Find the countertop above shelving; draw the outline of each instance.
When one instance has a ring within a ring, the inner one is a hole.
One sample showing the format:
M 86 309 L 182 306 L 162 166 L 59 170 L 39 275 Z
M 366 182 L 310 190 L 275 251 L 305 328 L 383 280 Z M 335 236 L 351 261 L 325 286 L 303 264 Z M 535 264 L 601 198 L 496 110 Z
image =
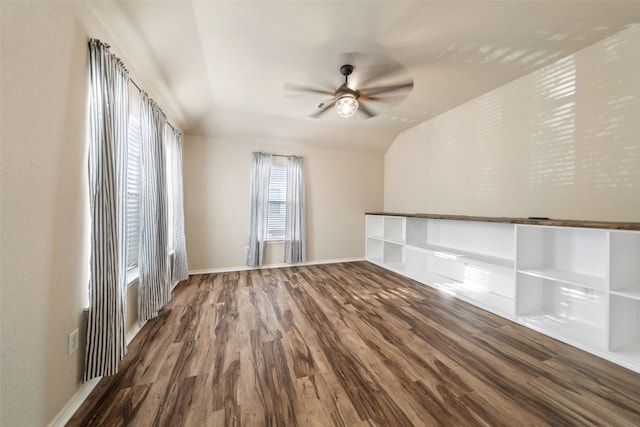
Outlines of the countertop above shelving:
M 554 219 L 539 219 L 506 217 L 494 217 L 474 216 L 456 215 L 413 213 L 379 212 L 368 212 L 364 215 L 396 216 L 403 217 L 421 218 L 451 220 L 507 223 L 518 224 L 546 226 L 571 227 L 626 230 L 640 231 L 640 222 L 614 222 L 600 221 L 578 220 Z

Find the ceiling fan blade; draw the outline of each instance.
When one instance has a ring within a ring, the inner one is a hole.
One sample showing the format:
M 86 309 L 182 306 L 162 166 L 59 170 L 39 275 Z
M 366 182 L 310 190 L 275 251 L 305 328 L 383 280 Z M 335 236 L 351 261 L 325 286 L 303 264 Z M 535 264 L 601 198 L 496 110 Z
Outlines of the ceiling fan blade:
M 321 89 L 309 86 L 292 84 L 290 83 L 285 83 L 284 90 L 292 91 L 314 93 L 329 95 L 333 96 L 335 92 L 327 89 Z
M 359 111 L 368 116 L 368 118 L 374 117 L 377 114 L 370 112 L 372 111 L 365 107 L 363 103 L 359 103 L 358 110 Z
M 403 72 L 405 73 L 402 77 L 406 76 L 406 69 L 402 64 L 398 63 L 381 63 L 370 66 L 367 70 L 367 75 L 365 79 L 359 84 L 362 86 L 366 86 L 372 83 L 385 79 L 389 80 L 390 79 L 396 78 L 401 76 Z
M 334 97 L 332 97 L 320 102 L 319 102 L 317 106 L 316 107 L 317 109 L 321 109 L 322 108 L 328 104 L 333 102 L 334 104 L 336 101 Z
M 362 95 L 369 97 L 372 95 L 376 95 L 403 89 L 410 89 L 414 86 L 413 81 L 406 83 L 395 85 L 366 88 L 360 89 L 361 96 Z
M 360 96 L 359 100 L 375 102 L 387 104 L 391 105 L 395 105 L 406 99 L 406 95 L 394 93 L 385 95 L 384 93 L 382 96 Z
M 317 118 L 323 114 L 335 105 L 335 99 L 330 100 L 332 101 L 326 103 L 314 113 L 310 114 L 310 117 L 315 118 Z
M 359 102 L 360 100 L 365 101 L 379 101 L 384 102 L 386 99 L 386 97 L 382 97 L 370 96 L 364 95 L 361 93 L 359 99 L 358 97 Z

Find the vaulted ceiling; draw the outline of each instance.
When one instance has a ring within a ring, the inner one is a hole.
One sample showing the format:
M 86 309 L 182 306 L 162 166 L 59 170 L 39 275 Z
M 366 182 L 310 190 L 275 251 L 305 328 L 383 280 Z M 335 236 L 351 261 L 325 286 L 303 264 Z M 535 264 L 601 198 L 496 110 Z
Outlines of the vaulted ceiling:
M 184 133 L 216 137 L 307 144 L 355 149 L 385 150 L 400 132 L 611 35 L 640 20 L 640 1 L 260 1 L 121 1 L 102 2 L 86 1 L 131 63 L 171 105 L 167 110 Z M 350 81 L 354 85 L 366 80 L 376 87 L 411 77 L 415 85 L 407 97 L 389 97 L 385 103 L 372 101 L 367 105 L 378 114 L 370 119 L 361 114 L 346 120 L 329 111 L 318 118 L 309 117 L 327 95 L 293 93 L 285 90 L 286 83 L 336 89 L 343 81 L 338 68 L 347 61 L 356 67 Z M 379 71 L 393 70 L 379 79 L 374 78 Z

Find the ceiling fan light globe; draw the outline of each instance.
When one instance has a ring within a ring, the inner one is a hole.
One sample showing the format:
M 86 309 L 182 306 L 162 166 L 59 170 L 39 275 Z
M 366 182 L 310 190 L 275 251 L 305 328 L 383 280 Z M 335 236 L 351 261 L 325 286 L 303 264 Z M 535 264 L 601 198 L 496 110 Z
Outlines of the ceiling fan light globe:
M 356 112 L 358 108 L 358 101 L 354 97 L 350 96 L 342 96 L 337 100 L 336 104 L 336 108 L 337 114 L 341 117 L 346 117 L 344 118 L 352 117 Z

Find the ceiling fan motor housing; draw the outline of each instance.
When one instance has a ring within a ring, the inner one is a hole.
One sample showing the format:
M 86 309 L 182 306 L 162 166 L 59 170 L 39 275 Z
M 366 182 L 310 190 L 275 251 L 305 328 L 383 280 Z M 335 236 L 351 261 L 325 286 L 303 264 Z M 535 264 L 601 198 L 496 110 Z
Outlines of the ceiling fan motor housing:
M 340 73 L 346 77 L 350 75 L 353 71 L 354 67 L 352 65 L 346 64 L 340 67 Z
M 345 96 L 354 97 L 352 98 L 358 99 L 360 95 L 359 91 L 357 90 L 353 90 L 348 87 L 346 83 L 345 83 L 336 90 L 334 97 L 337 100 Z

